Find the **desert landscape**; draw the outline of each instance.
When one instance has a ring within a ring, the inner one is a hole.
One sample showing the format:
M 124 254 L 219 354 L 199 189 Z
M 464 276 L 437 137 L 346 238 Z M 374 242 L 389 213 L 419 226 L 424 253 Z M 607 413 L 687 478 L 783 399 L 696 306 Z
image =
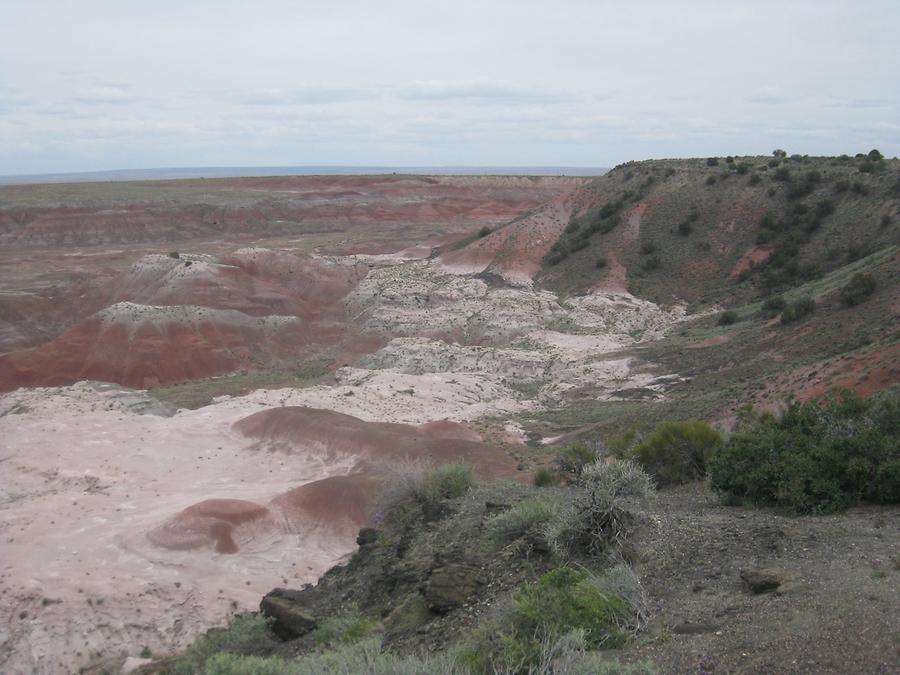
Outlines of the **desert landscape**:
M 211 628 L 256 610 L 262 597 L 275 587 L 301 589 L 364 554 L 359 531 L 385 519 L 384 494 L 430 468 L 461 461 L 501 493 L 479 499 L 511 504 L 572 447 L 634 448 L 664 420 L 706 419 L 723 432 L 734 430 L 746 404 L 778 414 L 792 397 L 803 402 L 841 385 L 869 397 L 895 389 L 900 367 L 896 160 L 884 161 L 881 174 L 859 174 L 860 159 L 799 158 L 777 160 L 812 181 L 801 199 L 821 205 L 816 227 L 800 243 L 765 234 L 770 213 L 806 219 L 790 192 L 799 182 L 778 180 L 767 158 L 628 163 L 599 178 L 487 176 L 311 176 L 0 187 L 0 442 L 3 560 L 0 582 L 0 671 L 11 673 L 101 672 L 170 666 L 152 658 L 178 653 Z M 695 657 L 687 640 L 720 635 L 724 619 L 698 621 L 710 608 L 697 598 L 667 591 L 690 563 L 666 557 L 704 530 L 710 547 L 740 514 L 714 503 L 706 486 L 659 493 L 666 506 L 636 537 L 648 547 L 634 566 L 658 601 L 651 625 L 623 661 L 647 657 L 683 673 Z M 891 615 L 896 619 L 897 586 L 860 577 L 849 590 L 833 591 L 818 566 L 802 570 L 807 590 L 786 596 L 802 612 L 837 601 L 854 623 L 883 619 L 863 660 L 873 672 L 887 672 Z M 727 670 L 767 672 L 762 654 L 791 650 L 808 624 L 797 622 L 783 646 L 748 647 L 742 632 L 760 630 L 751 605 L 737 611 L 731 641 L 715 657 Z M 826 527 L 834 563 L 844 552 L 841 520 L 800 522 L 777 515 L 750 516 L 758 532 L 803 531 L 772 547 L 799 569 L 797 541 Z M 444 622 L 438 646 L 458 634 L 457 604 L 438 606 L 405 630 L 387 621 L 388 636 L 405 650 L 430 645 L 429 620 Z M 896 505 L 851 516 L 881 530 L 867 562 L 882 571 L 899 560 Z M 757 551 L 728 547 L 711 554 L 713 588 L 740 569 L 765 562 Z M 842 302 L 842 290 L 859 270 L 875 277 L 877 290 L 857 303 Z M 816 313 L 793 323 L 783 319 L 795 298 L 815 297 Z M 862 585 L 872 599 L 866 611 L 843 607 Z M 305 606 L 336 602 L 321 581 Z M 727 585 L 708 597 L 719 612 L 735 590 Z M 768 311 L 761 299 L 783 289 L 784 304 Z M 786 247 L 793 247 L 793 267 L 770 262 Z M 839 189 L 850 179 L 865 181 L 865 191 Z M 791 672 L 818 672 L 815 659 Z
M 730 2 L 375 1 L 3 2 L 0 24 L 0 675 L 898 675 L 900 668 L 900 114 L 897 0 Z

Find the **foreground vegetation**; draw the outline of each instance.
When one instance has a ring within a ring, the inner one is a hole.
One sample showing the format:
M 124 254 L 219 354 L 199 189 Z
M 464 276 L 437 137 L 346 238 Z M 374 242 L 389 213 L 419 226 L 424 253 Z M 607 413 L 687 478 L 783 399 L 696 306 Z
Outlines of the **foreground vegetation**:
M 258 614 L 237 617 L 226 630 L 212 630 L 177 658 L 157 663 L 157 672 L 221 675 L 335 673 L 653 673 L 645 663 L 626 665 L 606 654 L 631 642 L 652 615 L 650 599 L 629 562 L 638 555 L 632 539 L 651 518 L 656 489 L 707 478 L 727 502 L 782 507 L 793 513 L 829 513 L 861 502 L 900 503 L 900 394 L 890 393 L 866 401 L 848 391 L 836 391 L 821 400 L 794 404 L 780 417 L 744 410 L 738 430 L 723 436 L 703 422 L 665 422 L 653 431 L 622 434 L 562 448 L 535 486 L 477 482 L 466 465 L 453 464 L 399 476 L 381 500 L 376 529 L 361 538 L 361 548 L 347 567 L 333 569 L 313 588 L 297 593 L 298 612 L 315 618 L 309 632 L 282 641 L 277 622 Z

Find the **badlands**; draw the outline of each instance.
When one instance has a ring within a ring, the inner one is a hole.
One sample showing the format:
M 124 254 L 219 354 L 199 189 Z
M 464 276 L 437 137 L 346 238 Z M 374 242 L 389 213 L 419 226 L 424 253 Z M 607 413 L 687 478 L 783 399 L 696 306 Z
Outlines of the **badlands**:
M 302 588 L 355 554 L 359 529 L 382 516 L 379 494 L 424 467 L 462 460 L 480 476 L 528 484 L 559 447 L 579 439 L 651 429 L 664 419 L 705 419 L 732 428 L 747 402 L 774 411 L 789 397 L 806 399 L 837 384 L 871 395 L 895 387 L 900 360 L 895 321 L 898 305 L 896 225 L 884 215 L 898 203 L 890 183 L 874 176 L 858 196 L 845 192 L 803 240 L 783 233 L 815 212 L 794 207 L 789 186 L 768 176 L 766 158 L 749 158 L 759 168 L 750 176 L 699 160 L 629 163 L 601 178 L 481 176 L 311 176 L 0 187 L 0 673 L 104 672 L 142 654 L 166 655 L 182 649 L 207 630 L 257 607 L 274 587 Z M 744 522 L 707 494 L 659 493 L 673 504 L 661 517 L 679 537 L 659 544 L 687 559 L 713 545 L 691 539 L 699 532 L 718 538 L 723 518 L 736 527 L 774 528 L 764 511 Z M 777 291 L 788 300 L 815 297 L 813 318 L 791 323 L 767 312 L 760 298 Z M 648 559 L 648 587 L 666 598 L 672 574 L 690 591 L 689 571 Z M 715 555 L 714 585 L 759 554 L 723 545 Z M 841 301 L 842 288 L 861 270 L 873 274 L 879 290 L 857 305 Z M 850 167 L 813 157 L 823 200 Z M 700 600 L 727 604 L 737 591 L 729 586 L 719 594 L 678 596 L 690 612 Z M 670 650 L 679 668 L 694 657 L 690 643 L 674 642 Z M 736 633 L 728 654 L 741 661 L 744 635 Z M 860 610 L 860 624 L 879 614 L 875 602 Z M 870 590 L 868 573 L 860 572 L 853 588 Z M 874 513 L 864 531 L 881 528 Z
M 3 559 L 0 581 L 0 670 L 6 673 L 67 672 L 118 654 L 177 650 L 207 628 L 252 608 L 272 586 L 308 584 L 355 549 L 356 531 L 371 518 L 377 486 L 415 464 L 465 460 L 486 476 L 529 480 L 509 451 L 527 440 L 514 414 L 557 405 L 573 390 L 589 390 L 596 399 L 660 398 L 681 377 L 628 354 L 629 345 L 659 337 L 686 316 L 683 304 L 663 308 L 623 292 L 562 299 L 530 281 L 569 218 L 577 179 L 337 177 L 194 182 L 3 188 L 3 198 L 16 206 L 4 210 L 0 377 L 0 439 Z M 215 393 L 217 381 L 243 378 L 255 386 L 239 395 L 213 395 L 207 405 L 178 408 L 153 392 L 201 382 Z M 319 376 L 290 387 L 279 368 L 317 358 Z M 225 208 L 195 205 L 216 198 Z M 511 222 L 495 234 L 481 232 Z

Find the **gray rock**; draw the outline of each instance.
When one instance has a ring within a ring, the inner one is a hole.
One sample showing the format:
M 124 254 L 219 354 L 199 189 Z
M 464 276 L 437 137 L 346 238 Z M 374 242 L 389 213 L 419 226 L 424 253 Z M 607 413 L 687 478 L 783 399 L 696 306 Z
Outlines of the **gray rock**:
M 740 575 L 745 584 L 750 591 L 757 594 L 776 591 L 784 583 L 793 579 L 795 575 L 782 569 L 772 567 L 753 570 L 745 570 L 741 571 Z
M 302 591 L 277 588 L 265 595 L 260 605 L 260 610 L 263 615 L 273 619 L 272 629 L 281 639 L 290 640 L 303 636 L 315 629 L 317 625 L 317 621 L 309 612 L 303 601 Z
M 427 606 L 436 612 L 445 613 L 465 603 L 478 589 L 483 583 L 479 570 L 471 566 L 460 564 L 450 564 L 432 570 L 423 590 Z

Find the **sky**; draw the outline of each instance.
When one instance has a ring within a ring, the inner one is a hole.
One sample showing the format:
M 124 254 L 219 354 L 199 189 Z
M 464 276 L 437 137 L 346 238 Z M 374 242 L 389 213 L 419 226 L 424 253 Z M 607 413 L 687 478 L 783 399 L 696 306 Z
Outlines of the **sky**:
M 852 154 L 877 148 L 889 157 L 900 154 L 900 5 L 896 0 L 665 1 L 397 0 L 253 0 L 0 0 L 0 175 L 162 167 L 346 165 L 365 166 L 611 166 L 633 159 L 770 153 L 775 147 L 802 154 Z

